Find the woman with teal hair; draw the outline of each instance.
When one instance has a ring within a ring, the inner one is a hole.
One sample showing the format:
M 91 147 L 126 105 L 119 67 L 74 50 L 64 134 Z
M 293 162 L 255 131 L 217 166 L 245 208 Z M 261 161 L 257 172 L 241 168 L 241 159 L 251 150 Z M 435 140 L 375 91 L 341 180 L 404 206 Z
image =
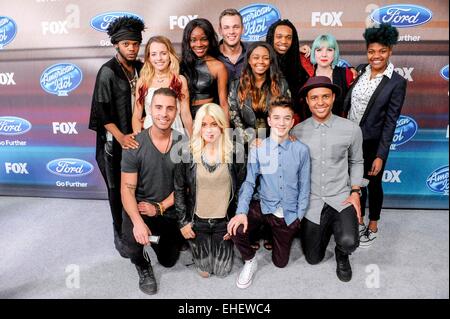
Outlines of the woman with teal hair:
M 356 71 L 352 71 L 352 68 L 338 66 L 340 55 L 339 46 L 335 37 L 330 34 L 322 34 L 315 39 L 312 45 L 310 60 L 314 68 L 314 73 L 309 76 L 326 76 L 331 79 L 332 82 L 340 87 L 342 92 L 338 98 L 337 96 L 334 103 L 332 112 L 339 116 L 343 116 L 343 102 L 351 83 L 356 75 Z M 311 114 L 306 114 L 308 118 Z M 309 111 L 308 108 L 305 109 Z

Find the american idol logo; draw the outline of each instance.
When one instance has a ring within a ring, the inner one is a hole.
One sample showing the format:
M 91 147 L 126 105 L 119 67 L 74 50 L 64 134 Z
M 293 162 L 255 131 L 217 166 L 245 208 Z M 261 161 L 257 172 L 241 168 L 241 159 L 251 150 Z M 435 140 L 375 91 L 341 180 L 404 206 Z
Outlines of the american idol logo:
M 449 79 L 449 65 L 447 65 L 441 69 L 440 72 L 441 77 L 448 81 Z
M 379 8 L 373 11 L 370 16 L 373 21 L 379 23 L 387 23 L 393 26 L 401 28 L 412 27 L 424 24 L 428 22 L 432 19 L 432 13 L 429 9 L 420 6 L 408 4 L 395 4 Z
M 120 17 L 127 16 L 131 16 L 141 19 L 139 20 L 143 20 L 141 17 L 133 13 L 125 12 L 106 12 L 108 13 L 103 13 L 96 16 L 92 18 L 90 23 L 91 27 L 98 31 L 103 32 L 107 32 L 107 29 L 110 23 L 111 23 L 116 19 Z
M 397 123 L 393 138 L 393 141 L 391 145 L 391 150 L 395 150 L 397 146 L 404 144 L 411 140 L 416 134 L 418 129 L 418 125 L 414 119 L 410 117 L 406 116 L 400 116 Z
M 92 164 L 86 161 L 78 159 L 72 158 L 61 158 L 59 159 L 55 159 L 47 163 L 46 169 L 53 174 L 60 176 L 67 177 L 78 177 L 87 175 L 91 173 L 94 168 Z
M 0 135 L 20 135 L 25 133 L 29 131 L 32 127 L 31 123 L 28 121 L 22 118 L 10 116 L 3 116 L 1 117 L 0 118 Z
M 0 49 L 1 49 L 8 44 L 15 38 L 17 31 L 17 27 L 15 21 L 10 18 L 6 16 L 0 16 Z
M 339 59 L 338 63 L 337 64 L 338 67 L 352 67 L 352 65 L 347 61 L 343 59 Z
M 245 33 L 241 38 L 245 41 L 257 41 L 266 36 L 267 31 L 269 27 L 281 17 L 279 10 L 274 6 L 270 4 L 253 4 L 240 9 L 239 11 L 242 16 L 244 25 Z
M 430 174 L 426 181 L 426 183 L 429 189 L 434 192 L 444 195 L 448 196 L 449 194 L 449 166 L 447 165 L 437 169 Z
M 82 80 L 82 73 L 80 68 L 74 64 L 68 63 L 62 63 L 53 65 L 44 70 L 40 78 L 40 82 L 42 89 L 51 94 L 54 94 L 60 96 L 67 96 L 69 92 L 70 92 L 77 88 L 80 84 Z

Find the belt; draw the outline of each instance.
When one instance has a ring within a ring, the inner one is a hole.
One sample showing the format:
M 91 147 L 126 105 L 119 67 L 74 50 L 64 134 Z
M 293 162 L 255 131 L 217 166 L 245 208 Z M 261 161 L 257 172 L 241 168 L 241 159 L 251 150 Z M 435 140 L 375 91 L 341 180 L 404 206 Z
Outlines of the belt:
M 221 222 L 229 220 L 226 217 L 222 218 L 201 218 L 196 215 L 194 215 L 194 220 L 202 222 L 206 222 L 210 224 L 211 225 L 216 224 Z

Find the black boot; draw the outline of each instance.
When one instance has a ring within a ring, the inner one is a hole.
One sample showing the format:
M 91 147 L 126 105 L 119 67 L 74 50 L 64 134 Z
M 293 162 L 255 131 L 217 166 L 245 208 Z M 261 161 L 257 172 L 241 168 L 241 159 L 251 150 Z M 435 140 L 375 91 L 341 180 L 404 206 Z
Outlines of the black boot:
M 336 270 L 337 276 L 341 281 L 346 282 L 350 281 L 352 277 L 352 271 L 351 266 L 349 260 L 349 255 L 342 253 L 336 246 L 335 250 L 335 254 L 336 258 L 337 266 Z
M 147 267 L 143 267 L 136 265 L 135 265 L 138 272 L 139 278 L 139 287 L 142 292 L 149 295 L 153 295 L 157 293 L 157 285 L 156 281 L 151 264 L 150 263 Z

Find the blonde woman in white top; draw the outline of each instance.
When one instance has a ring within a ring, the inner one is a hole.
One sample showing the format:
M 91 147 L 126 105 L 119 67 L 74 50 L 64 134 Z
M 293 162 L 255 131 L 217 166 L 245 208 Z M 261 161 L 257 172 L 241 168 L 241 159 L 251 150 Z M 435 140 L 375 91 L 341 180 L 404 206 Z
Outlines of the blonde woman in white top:
M 150 114 L 150 107 L 154 91 L 162 87 L 167 87 L 173 90 L 177 95 L 177 103 L 178 113 L 172 127 L 183 134 L 187 133 L 190 137 L 192 130 L 192 119 L 189 106 L 189 95 L 187 82 L 185 77 L 179 74 L 179 60 L 170 40 L 163 36 L 154 36 L 148 40 L 145 50 L 145 61 L 136 86 L 136 97 L 132 120 L 133 131 L 138 132 L 151 126 L 152 122 Z M 146 115 L 144 118 L 144 110 Z

